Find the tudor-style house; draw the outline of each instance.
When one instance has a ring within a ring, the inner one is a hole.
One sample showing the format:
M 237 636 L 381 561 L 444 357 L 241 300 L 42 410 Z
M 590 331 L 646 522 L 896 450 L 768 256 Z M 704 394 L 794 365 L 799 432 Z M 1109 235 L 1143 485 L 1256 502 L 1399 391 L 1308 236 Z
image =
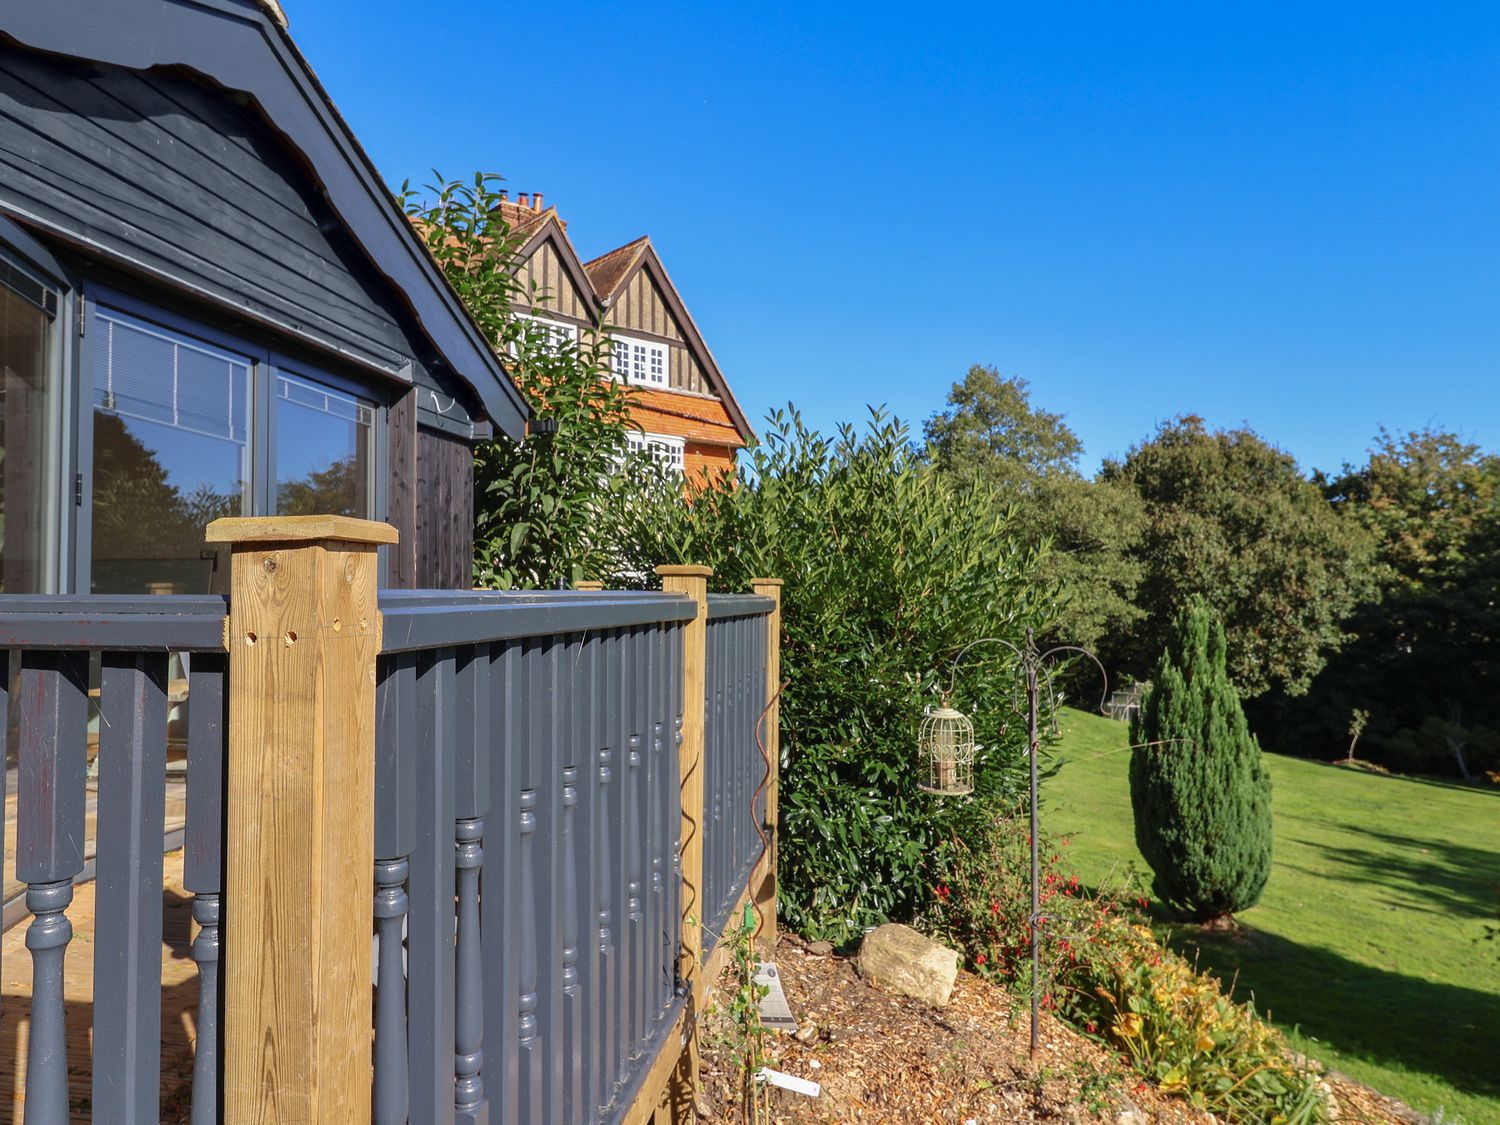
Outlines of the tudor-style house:
M 579 334 L 601 329 L 611 337 L 614 375 L 637 388 L 631 413 L 641 432 L 630 435 L 633 450 L 660 458 L 689 477 L 715 478 L 734 467 L 736 451 L 753 439 L 753 431 L 647 235 L 585 262 L 580 258 L 555 207 L 544 207 L 542 194 L 521 193 L 516 200 L 502 203 L 502 213 L 519 241 L 522 289 L 540 294 L 537 306 L 523 305 L 520 311 L 554 325 L 558 332 L 577 340 Z

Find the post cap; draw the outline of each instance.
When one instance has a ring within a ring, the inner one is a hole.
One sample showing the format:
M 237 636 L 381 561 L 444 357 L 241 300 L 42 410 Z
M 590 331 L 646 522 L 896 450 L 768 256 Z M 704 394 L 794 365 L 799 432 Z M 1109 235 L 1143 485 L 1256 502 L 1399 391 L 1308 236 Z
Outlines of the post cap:
M 752 578 L 750 583 L 752 587 L 761 587 L 763 586 L 780 587 L 784 586 L 784 580 L 777 578 Z
M 367 544 L 395 544 L 399 539 L 398 530 L 383 522 L 333 515 L 311 515 L 307 516 L 241 517 L 220 518 L 208 524 L 205 539 L 211 543 L 283 543 L 333 541 Z
M 656 568 L 656 574 L 660 577 L 701 577 L 705 578 L 713 576 L 713 569 L 707 566 L 690 564 L 672 564 L 670 565 L 661 565 Z
M 579 580 L 574 587 L 576 591 L 589 592 L 603 591 L 604 587 L 604 582 L 597 580 Z

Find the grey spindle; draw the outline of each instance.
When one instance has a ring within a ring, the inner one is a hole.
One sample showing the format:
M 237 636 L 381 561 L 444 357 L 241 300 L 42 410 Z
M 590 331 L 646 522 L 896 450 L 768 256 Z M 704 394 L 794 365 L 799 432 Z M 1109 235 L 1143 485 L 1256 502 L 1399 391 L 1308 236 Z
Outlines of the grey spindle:
M 668 808 L 672 826 L 670 854 L 673 860 L 670 884 L 672 894 L 670 912 L 673 928 L 674 979 L 680 992 L 687 985 L 675 968 L 682 915 L 682 814 L 680 785 L 674 783 L 669 786 Z M 670 681 L 673 693 L 671 710 L 673 718 L 672 761 L 681 763 L 684 718 L 683 689 L 685 626 L 677 625 L 671 629 L 671 648 L 674 663 Z
M 576 836 L 576 813 L 579 800 L 578 787 L 579 771 L 575 765 L 562 770 L 561 818 L 562 872 L 562 924 L 561 979 L 566 1055 L 564 1093 L 564 1121 L 574 1121 L 581 1112 L 580 1059 L 582 1048 L 582 1000 L 579 975 L 579 919 L 577 905 L 578 886 Z
M 523 1086 L 521 1092 L 521 1121 L 540 1122 L 539 1104 L 542 1093 L 542 1063 L 539 1036 L 538 1004 L 539 998 L 537 933 L 540 923 L 537 910 L 534 873 L 534 847 L 537 824 L 537 791 L 529 788 L 521 791 L 519 805 L 520 859 L 520 893 L 517 905 L 520 916 L 520 991 L 518 999 L 518 1042 Z
M 454 1088 L 455 1120 L 468 1125 L 484 1125 L 490 1118 L 483 1080 L 484 1042 L 483 1004 L 485 987 L 480 912 L 480 885 L 484 859 L 483 838 L 489 795 L 490 747 L 491 740 L 490 659 L 487 646 L 480 646 L 460 660 L 456 680 L 457 787 L 456 792 L 455 857 L 457 904 Z
M 482 844 L 483 818 L 460 819 L 456 826 L 456 855 L 458 904 L 456 969 L 455 1112 L 457 1121 L 481 1125 L 489 1120 L 481 1073 L 483 1032 L 482 1014 L 483 986 L 479 905 L 479 887 L 483 858 Z
M 160 1115 L 161 969 L 163 869 L 160 859 L 164 832 L 167 654 L 106 652 L 101 659 L 96 929 L 110 940 L 94 942 L 94 1020 L 92 1088 L 95 1120 L 130 1123 L 157 1121 Z
M 591 709 L 603 720 L 598 729 L 604 743 L 597 751 L 598 797 L 595 805 L 594 868 L 597 887 L 599 970 L 597 1037 L 598 1062 L 595 1068 L 595 1087 L 591 1095 L 596 1108 L 607 1103 L 612 1093 L 616 1063 L 617 1021 L 617 959 L 614 941 L 612 857 L 611 841 L 615 838 L 610 798 L 614 771 L 615 752 L 612 744 L 615 728 L 609 704 L 608 678 L 612 676 L 616 633 L 596 641 Z
M 409 1119 L 410 1088 L 407 1016 L 407 984 L 403 938 L 410 902 L 406 887 L 415 838 L 417 723 L 415 656 L 408 654 L 380 658 L 378 666 L 376 716 L 374 913 L 377 943 L 374 1064 L 371 1117 L 375 1125 L 400 1125 Z
M 656 1002 L 659 1013 L 664 1015 L 672 1000 L 675 983 L 676 936 L 680 928 L 671 911 L 670 883 L 673 867 L 670 848 L 676 829 L 671 813 L 670 791 L 680 780 L 674 742 L 668 742 L 671 725 L 672 672 L 670 626 L 664 623 L 655 626 L 657 682 L 654 755 L 657 759 L 657 784 L 653 797 L 657 812 L 656 860 L 660 897 L 658 912 L 656 979 L 658 983 Z
M 488 1088 L 492 1118 L 506 1124 L 519 1120 L 519 1083 L 516 1078 L 520 1054 L 518 998 L 521 991 L 519 947 L 522 930 L 536 921 L 519 908 L 521 834 L 518 815 L 521 789 L 525 787 L 524 644 L 515 641 L 496 646 L 490 669 L 491 731 L 495 744 L 490 773 L 490 815 L 488 820 L 487 855 L 481 889 L 482 948 L 487 969 L 484 1018 L 485 1073 L 494 1076 Z
M 665 815 L 660 795 L 664 764 L 663 753 L 665 726 L 661 700 L 663 677 L 660 659 L 661 626 L 651 626 L 647 634 L 647 688 L 649 728 L 651 735 L 647 785 L 649 862 L 651 872 L 648 976 L 650 1019 L 654 1026 L 663 1012 L 661 935 L 665 924 L 664 859 Z
M 189 674 L 184 887 L 194 895 L 192 912 L 199 929 L 190 951 L 198 970 L 198 993 L 191 1107 L 191 1125 L 216 1125 L 219 1118 L 218 1063 L 219 1059 L 220 947 L 220 893 L 222 885 L 223 775 L 225 750 L 227 657 L 222 654 L 204 653 L 191 656 Z
M 85 811 L 85 745 L 87 714 L 87 657 L 77 653 L 27 652 L 21 656 L 18 765 L 17 877 L 28 886 L 25 903 L 34 916 L 24 941 L 32 956 L 33 982 L 25 1093 L 27 1121 L 59 1124 L 69 1119 L 63 973 L 66 950 L 74 932 L 65 912 L 73 896 L 72 880 L 81 869 Z
M 402 931 L 408 909 L 408 898 L 405 887 L 409 872 L 408 859 L 401 857 L 376 861 L 374 914 L 378 944 L 377 985 L 375 1024 L 375 1070 L 372 1103 L 372 1119 L 375 1125 L 400 1125 L 408 1120 L 409 1098 L 405 982 Z
M 455 879 L 454 816 L 455 790 L 455 654 L 451 648 L 420 655 L 416 672 L 417 733 L 420 765 L 416 772 L 416 815 L 414 847 L 410 858 L 408 947 L 409 957 L 408 989 L 410 1113 L 414 1123 L 443 1125 L 454 1120 Z
M 627 1054 L 633 1059 L 639 1051 L 643 1040 L 642 959 L 643 884 L 642 857 L 644 846 L 640 824 L 642 745 L 643 722 L 639 686 L 641 675 L 641 631 L 635 628 L 630 635 L 625 692 L 629 709 L 627 755 L 625 848 L 628 859 L 628 873 L 626 910 L 628 942 L 624 973 L 629 998 L 627 1008 L 629 1034 Z

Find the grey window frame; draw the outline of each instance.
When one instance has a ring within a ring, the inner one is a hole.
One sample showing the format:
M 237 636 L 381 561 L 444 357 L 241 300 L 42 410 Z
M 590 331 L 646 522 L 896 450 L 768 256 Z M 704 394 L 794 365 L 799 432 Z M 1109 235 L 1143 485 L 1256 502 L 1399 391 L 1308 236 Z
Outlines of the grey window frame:
M 40 593 L 71 593 L 78 526 L 78 509 L 74 502 L 77 467 L 77 378 L 78 351 L 76 332 L 69 329 L 78 319 L 79 285 L 46 248 L 10 218 L 0 214 L 0 262 L 41 286 L 55 298 L 53 309 L 43 309 L 52 317 L 49 356 L 54 393 L 50 397 L 45 433 L 47 446 L 46 494 L 51 505 L 53 518 L 48 520 Z
M 302 381 L 325 385 L 331 390 L 355 396 L 374 405 L 374 417 L 371 434 L 370 498 L 372 519 L 388 519 L 388 413 L 393 393 L 369 382 L 350 378 L 266 344 L 103 284 L 92 284 L 85 293 L 86 307 L 80 319 L 87 327 L 80 345 L 75 345 L 80 357 L 75 385 L 78 476 L 82 483 L 75 517 L 78 528 L 72 578 L 76 590 L 91 590 L 92 549 L 91 532 L 93 489 L 93 398 L 95 379 L 92 360 L 95 334 L 99 329 L 98 314 L 101 308 L 240 356 L 250 362 L 248 432 L 250 515 L 271 515 L 275 494 L 275 466 L 276 390 L 281 372 Z M 78 333 L 62 333 L 76 340 Z

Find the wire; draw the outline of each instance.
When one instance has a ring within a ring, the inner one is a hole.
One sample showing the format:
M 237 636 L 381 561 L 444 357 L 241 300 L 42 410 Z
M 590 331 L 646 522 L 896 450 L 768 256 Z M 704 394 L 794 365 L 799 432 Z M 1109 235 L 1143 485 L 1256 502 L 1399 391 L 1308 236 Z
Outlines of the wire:
M 787 677 L 771 697 L 757 719 L 754 728 L 756 741 L 765 765 L 765 771 L 760 782 L 752 793 L 749 810 L 751 820 L 761 840 L 761 851 L 755 862 L 751 865 L 746 878 L 746 895 L 757 918 L 755 932 L 760 932 L 765 923 L 764 913 L 756 902 L 753 893 L 753 884 L 756 871 L 769 852 L 769 840 L 765 833 L 761 819 L 756 816 L 755 808 L 762 792 L 768 788 L 772 766 L 771 760 L 762 736 L 762 727 L 768 714 L 775 705 L 791 681 Z

